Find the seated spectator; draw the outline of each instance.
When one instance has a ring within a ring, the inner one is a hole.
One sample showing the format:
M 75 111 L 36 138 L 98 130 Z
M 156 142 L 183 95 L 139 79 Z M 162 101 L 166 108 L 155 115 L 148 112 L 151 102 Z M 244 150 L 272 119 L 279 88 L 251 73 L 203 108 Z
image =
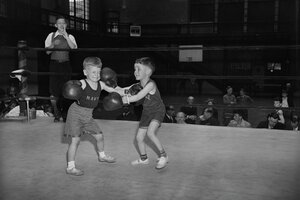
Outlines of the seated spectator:
M 232 106 L 230 105 L 235 105 L 237 102 L 235 95 L 233 94 L 233 90 L 231 86 L 227 86 L 226 90 L 226 94 L 223 97 L 223 103 L 226 105 L 228 105 L 228 108 L 224 108 L 223 115 L 223 123 L 226 127 L 232 118 L 233 116 L 233 111 L 230 107 Z
M 237 103 L 238 105 L 247 106 L 252 104 L 253 102 L 253 100 L 250 96 L 246 95 L 246 93 L 244 89 L 242 88 L 241 88 L 239 93 L 240 93 L 238 97 L 237 98 Z
M 186 123 L 190 124 L 194 124 L 196 123 L 197 115 L 197 107 L 193 105 L 194 103 L 194 98 L 193 96 L 189 96 L 187 99 L 187 105 L 186 105 L 182 107 L 181 107 L 180 111 L 186 114 Z
M 230 121 L 228 125 L 230 127 L 239 127 L 250 128 L 251 126 L 251 124 L 245 120 L 243 118 L 243 111 L 239 110 L 236 110 L 232 113 L 234 114 L 233 116 L 233 120 Z
M 207 103 L 207 107 L 208 107 L 212 108 L 213 112 L 213 117 L 217 119 L 218 119 L 218 110 L 215 108 L 214 103 L 215 105 L 214 99 L 210 98 L 205 101 Z
M 206 125 L 219 126 L 220 123 L 219 123 L 218 119 L 214 118 L 213 115 L 213 109 L 210 107 L 206 107 L 204 110 L 203 114 L 199 116 L 199 120 L 198 124 L 202 125 Z
M 137 117 L 134 112 L 133 107 L 133 105 L 127 105 L 129 106 L 124 106 L 123 109 L 123 111 L 121 115 L 117 116 L 117 118 L 115 119 L 120 120 L 133 121 L 137 121 Z
M 166 106 L 166 112 L 163 122 L 166 123 L 176 123 L 175 116 L 175 110 L 173 105 L 168 105 L 170 106 Z
M 294 106 L 292 98 L 290 98 L 289 99 L 288 94 L 286 90 L 282 90 L 280 101 L 282 109 L 283 108 L 295 107 Z
M 262 128 L 273 129 L 277 129 L 284 130 L 285 129 L 285 125 L 284 124 L 279 122 L 279 115 L 275 112 L 268 114 L 267 119 L 268 120 L 262 121 L 258 124 L 257 128 Z
M 8 93 L 4 94 L 4 98 L 5 97 L 3 101 L 1 101 L 0 114 L 0 118 L 4 117 L 12 110 L 16 107 L 19 107 L 20 103 L 18 98 L 17 97 L 19 91 L 18 87 L 14 85 L 10 85 L 6 90 L 7 92 Z
M 175 120 L 176 118 L 176 123 L 179 124 L 188 124 L 184 121 L 186 120 L 186 116 L 185 113 L 181 112 L 178 112 L 176 115 Z
M 282 106 L 279 98 L 275 98 L 274 101 L 274 105 L 275 111 L 279 116 L 279 122 L 283 124 L 285 124 L 285 119 L 282 109 L 280 109 L 281 107 Z
M 231 86 L 227 86 L 226 90 L 227 92 L 223 97 L 223 103 L 226 105 L 233 105 L 237 103 L 235 95 L 233 94 L 233 90 Z
M 37 112 L 38 110 L 43 111 L 44 115 L 45 116 L 54 117 L 53 113 L 53 109 L 51 105 L 48 103 L 44 102 L 44 103 L 36 107 Z
M 286 130 L 289 130 L 300 131 L 300 121 L 299 114 L 298 116 L 295 112 L 291 112 L 290 121 L 289 119 L 286 123 Z
M 289 82 L 288 82 L 283 86 L 282 90 L 283 92 L 283 90 L 286 91 L 288 99 L 288 103 L 289 107 L 294 107 L 294 100 L 293 102 L 294 98 L 294 89 L 291 83 Z

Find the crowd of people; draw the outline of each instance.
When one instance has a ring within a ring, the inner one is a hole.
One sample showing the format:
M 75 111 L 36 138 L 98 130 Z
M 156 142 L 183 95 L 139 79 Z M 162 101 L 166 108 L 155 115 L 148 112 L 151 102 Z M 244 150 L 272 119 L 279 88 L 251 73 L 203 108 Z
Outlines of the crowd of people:
M 166 108 L 166 115 L 164 121 L 166 123 L 193 124 L 217 126 L 221 125 L 231 127 L 256 128 L 276 129 L 285 130 L 291 130 L 300 131 L 300 124 L 299 115 L 294 108 L 293 98 L 293 94 L 290 83 L 286 83 L 283 87 L 280 94 L 274 98 L 273 105 L 274 106 L 266 116 L 256 126 L 252 123 L 248 121 L 248 108 L 253 106 L 254 100 L 246 93 L 245 89 L 241 88 L 237 97 L 234 95 L 232 86 L 226 86 L 226 92 L 223 97 L 223 102 L 217 107 L 221 108 L 223 115 L 220 116 L 216 105 L 215 107 L 214 99 L 209 98 L 205 102 L 204 108 L 198 113 L 197 108 L 199 107 L 194 102 L 194 97 L 192 96 L 187 97 L 187 104 L 179 108 L 177 114 L 173 105 L 168 105 Z
M 282 88 L 281 93 L 273 99 L 273 109 L 269 109 L 269 111 L 264 118 L 261 118 L 259 123 L 249 121 L 248 108 L 254 105 L 254 101 L 242 87 L 239 91 L 239 95 L 235 96 L 231 86 L 226 86 L 226 92 L 223 96 L 221 104 L 216 104 L 214 98 L 209 98 L 202 104 L 196 104 L 194 96 L 188 96 L 186 99 L 186 104 L 175 108 L 175 106 L 168 104 L 166 107 L 166 113 L 163 122 L 166 123 L 191 124 L 205 125 L 220 126 L 254 128 L 262 128 L 288 130 L 299 130 L 300 123 L 299 112 L 294 109 L 294 98 L 290 83 L 286 83 Z M 105 111 L 100 103 L 96 112 L 102 113 L 99 118 L 105 119 L 107 115 L 114 113 L 114 115 L 111 119 L 133 121 L 138 121 L 141 116 L 142 106 L 139 104 L 131 104 L 118 109 L 114 111 Z M 18 105 L 18 97 L 10 101 L 9 98 L 13 98 L 17 96 L 18 90 L 17 84 L 13 84 L 7 89 L 5 97 L 9 99 L 7 100 L 1 101 L 1 109 L 0 118 L 4 117 L 11 110 Z M 44 111 L 44 116 L 54 117 L 54 121 L 57 122 L 57 109 L 53 106 L 53 102 L 46 104 L 44 100 L 42 104 L 32 103 L 31 107 L 35 107 L 35 109 Z
M 293 93 L 291 90 L 291 84 L 287 82 L 282 89 L 281 94 L 273 99 L 273 108 L 269 109 L 269 113 L 257 123 L 257 118 L 255 122 L 249 121 L 248 108 L 252 106 L 253 108 L 254 101 L 246 92 L 243 88 L 240 89 L 238 97 L 233 94 L 233 88 L 229 86 L 226 88 L 226 92 L 223 97 L 223 102 L 220 104 L 216 104 L 214 99 L 209 98 L 202 104 L 196 104 L 194 96 L 188 96 L 186 99 L 186 104 L 175 108 L 175 106 L 168 104 L 166 107 L 166 113 L 163 122 L 166 123 L 191 124 L 205 125 L 220 126 L 254 128 L 262 128 L 288 130 L 300 130 L 299 125 L 300 121 L 299 116 L 299 111 L 294 110 Z M 101 106 L 95 111 L 101 113 L 102 113 L 99 118 L 105 119 L 105 116 L 114 112 L 114 116 L 111 119 L 133 121 L 138 121 L 141 116 L 142 106 L 137 104 L 131 104 L 118 109 L 114 111 L 105 111 Z M 7 90 L 4 96 L 8 98 L 7 100 L 1 101 L 1 107 L 0 117 L 2 118 L 18 105 L 18 98 L 16 98 L 18 91 L 17 85 L 11 85 Z M 57 121 L 56 110 L 51 103 L 44 101 L 40 104 L 32 101 L 31 106 L 38 110 L 43 110 L 45 116 L 54 117 L 54 121 Z M 9 98 L 15 98 L 12 100 Z

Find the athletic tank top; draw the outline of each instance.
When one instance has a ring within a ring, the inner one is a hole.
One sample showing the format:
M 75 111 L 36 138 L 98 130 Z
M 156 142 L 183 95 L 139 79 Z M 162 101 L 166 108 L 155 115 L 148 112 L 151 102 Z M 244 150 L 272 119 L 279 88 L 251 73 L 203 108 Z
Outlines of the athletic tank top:
M 82 107 L 90 108 L 94 108 L 97 107 L 98 104 L 101 91 L 101 86 L 99 81 L 98 83 L 97 90 L 93 90 L 90 86 L 86 80 L 84 80 L 86 83 L 86 87 L 84 89 L 80 98 L 77 102 L 78 105 Z
M 58 36 L 54 37 L 55 33 L 56 32 L 52 33 L 52 43 L 54 44 L 54 48 L 61 49 L 68 49 L 70 48 L 68 44 L 66 39 L 61 35 L 56 35 Z M 69 61 L 69 52 L 67 51 L 53 51 L 51 54 L 51 60 L 55 60 L 61 62 L 65 61 Z
M 143 111 L 150 112 L 155 112 L 160 111 L 165 109 L 165 107 L 161 98 L 160 92 L 159 91 L 157 87 L 156 88 L 156 90 L 154 94 L 153 95 L 149 93 L 145 96 L 143 104 Z M 153 80 L 149 80 L 149 82 L 147 84 L 150 82 L 152 82 L 156 85 L 156 84 Z

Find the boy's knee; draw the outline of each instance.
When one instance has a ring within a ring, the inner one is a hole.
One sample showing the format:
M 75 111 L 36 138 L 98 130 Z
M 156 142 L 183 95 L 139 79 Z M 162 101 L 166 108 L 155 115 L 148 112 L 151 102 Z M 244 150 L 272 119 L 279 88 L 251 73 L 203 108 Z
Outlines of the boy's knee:
M 144 138 L 143 136 L 139 135 L 138 136 L 137 134 L 136 139 L 138 142 L 143 142 Z
M 152 131 L 148 131 L 147 134 L 148 137 L 151 138 L 156 137 L 155 134 L 156 133 Z
M 80 142 L 80 137 L 72 137 L 71 142 L 73 144 L 74 144 L 78 145 Z
M 103 141 L 104 139 L 102 132 L 100 133 L 98 133 L 94 134 L 95 139 L 98 141 Z

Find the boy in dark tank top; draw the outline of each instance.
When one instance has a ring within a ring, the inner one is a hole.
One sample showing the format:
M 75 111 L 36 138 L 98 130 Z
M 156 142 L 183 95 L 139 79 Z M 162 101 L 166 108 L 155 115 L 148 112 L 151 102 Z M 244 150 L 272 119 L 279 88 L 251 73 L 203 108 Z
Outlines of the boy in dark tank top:
M 107 86 L 104 82 L 100 81 L 100 75 L 102 64 L 100 58 L 96 57 L 86 57 L 83 63 L 83 72 L 87 79 L 74 81 L 77 86 L 79 85 L 82 89 L 80 93 L 76 98 L 77 101 L 73 103 L 70 107 L 68 111 L 67 118 L 64 131 L 64 134 L 71 137 L 71 141 L 68 148 L 67 155 L 67 166 L 66 173 L 72 175 L 78 176 L 83 175 L 83 171 L 75 167 L 75 158 L 77 149 L 80 142 L 80 137 L 84 134 L 88 134 L 92 136 L 96 141 L 96 147 L 99 161 L 102 162 L 113 163 L 117 160 L 111 156 L 107 155 L 104 151 L 104 139 L 103 132 L 95 121 L 93 117 L 93 109 L 97 107 L 101 90 L 104 90 L 110 93 L 113 92 L 118 92 L 118 87 L 115 88 Z
M 156 169 L 162 169 L 167 166 L 168 161 L 168 157 L 161 143 L 156 135 L 158 129 L 163 121 L 165 114 L 165 106 L 161 98 L 161 96 L 156 84 L 150 77 L 155 70 L 155 65 L 151 58 L 147 57 L 143 57 L 135 61 L 134 68 L 135 69 L 134 73 L 136 80 L 140 81 L 142 88 L 137 94 L 133 95 L 124 95 L 122 98 L 124 104 L 128 104 L 132 102 L 136 102 L 143 99 L 143 109 L 136 137 L 138 147 L 140 154 L 140 158 L 131 162 L 132 165 L 142 165 L 149 164 L 149 160 L 146 153 L 146 145 L 144 141 L 146 134 L 154 144 L 159 151 L 159 157 L 157 161 Z

